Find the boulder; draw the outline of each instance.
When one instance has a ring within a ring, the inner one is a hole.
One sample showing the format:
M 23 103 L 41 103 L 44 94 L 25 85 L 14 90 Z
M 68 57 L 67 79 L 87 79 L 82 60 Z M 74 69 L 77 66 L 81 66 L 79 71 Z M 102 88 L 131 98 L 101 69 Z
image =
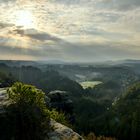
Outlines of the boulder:
M 56 122 L 57 121 L 51 120 L 50 124 L 52 129 L 53 130 L 48 133 L 48 138 L 44 139 L 47 140 L 84 140 L 79 134 L 75 132 L 71 129 L 68 127 Z

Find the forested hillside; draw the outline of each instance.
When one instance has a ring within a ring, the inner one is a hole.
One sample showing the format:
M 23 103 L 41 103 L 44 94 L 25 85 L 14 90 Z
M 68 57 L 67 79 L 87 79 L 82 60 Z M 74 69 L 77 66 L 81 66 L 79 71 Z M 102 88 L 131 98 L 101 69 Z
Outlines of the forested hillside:
M 97 138 L 100 139 L 109 139 L 109 137 L 115 138 L 119 140 L 135 140 L 139 139 L 140 125 L 139 119 L 140 117 L 140 112 L 139 108 L 140 102 L 140 76 L 138 70 L 133 69 L 132 64 L 128 66 L 129 65 L 98 66 L 94 66 L 88 65 L 88 66 L 75 64 L 73 65 L 64 65 L 60 64 L 54 65 L 46 64 L 28 65 L 20 64 L 20 66 L 16 65 L 8 64 L 4 62 L 0 64 L 0 84 L 1 88 L 10 87 L 12 86 L 14 82 L 22 82 L 27 84 L 36 86 L 37 88 L 42 90 L 45 94 L 45 103 L 50 111 L 51 109 L 53 114 L 63 114 L 58 117 L 52 115 L 57 121 L 69 126 L 82 135 L 84 135 L 86 140 L 93 140 Z M 83 82 L 89 84 L 90 83 L 100 81 L 97 85 L 87 85 L 85 89 L 80 82 Z M 133 64 L 135 68 L 139 68 L 134 64 Z M 57 112 L 53 112 L 55 108 Z M 4 131 L 10 131 L 9 129 Z

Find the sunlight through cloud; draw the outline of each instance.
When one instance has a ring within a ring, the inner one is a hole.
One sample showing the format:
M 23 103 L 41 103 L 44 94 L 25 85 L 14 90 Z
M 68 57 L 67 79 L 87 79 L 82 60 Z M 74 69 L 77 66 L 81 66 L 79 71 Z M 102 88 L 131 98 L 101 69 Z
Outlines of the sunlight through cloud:
M 30 11 L 24 10 L 20 10 L 16 11 L 16 15 L 15 13 L 16 17 L 16 22 L 15 20 L 16 24 L 15 22 L 16 26 L 21 26 L 26 29 L 31 28 L 35 28 L 35 19 L 33 15 Z

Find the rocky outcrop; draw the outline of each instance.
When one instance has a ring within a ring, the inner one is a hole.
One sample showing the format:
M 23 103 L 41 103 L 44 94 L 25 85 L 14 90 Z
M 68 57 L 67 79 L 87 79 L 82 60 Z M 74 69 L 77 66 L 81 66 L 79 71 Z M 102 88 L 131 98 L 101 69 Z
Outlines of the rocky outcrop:
M 48 136 L 44 139 L 47 140 L 84 140 L 81 136 L 68 127 L 65 126 L 61 124 L 56 122 L 57 121 L 51 120 L 50 122 L 50 126 L 52 129 L 48 134 Z M 3 106 L 9 103 L 8 101 L 8 97 L 6 93 L 7 92 L 6 89 L 4 89 L 0 88 L 0 113 L 3 113 L 4 111 Z
M 56 122 L 57 121 L 51 120 L 50 124 L 53 130 L 52 131 L 48 133 L 48 138 L 44 139 L 47 140 L 84 140 L 82 137 L 71 129 L 61 124 Z
M 69 93 L 65 91 L 55 90 L 56 91 L 51 91 L 51 92 L 47 94 L 47 96 L 50 100 L 49 102 L 49 106 L 52 108 L 54 108 L 58 111 L 62 111 L 66 113 L 67 114 L 71 114 L 72 116 L 73 110 L 73 103 L 69 96 Z
M 7 104 L 8 104 L 8 99 L 7 101 L 8 98 L 6 93 L 6 89 L 4 88 L 0 88 L 0 113 L 3 113 L 4 111 L 3 106 Z

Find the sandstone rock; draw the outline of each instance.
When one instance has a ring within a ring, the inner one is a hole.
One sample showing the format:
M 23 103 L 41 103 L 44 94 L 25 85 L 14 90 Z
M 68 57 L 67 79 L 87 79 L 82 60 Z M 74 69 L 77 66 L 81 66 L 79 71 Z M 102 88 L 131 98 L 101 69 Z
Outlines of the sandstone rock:
M 71 129 L 61 124 L 56 122 L 57 121 L 51 120 L 50 124 L 53 129 L 50 133 L 49 131 L 48 138 L 45 139 L 47 140 L 84 140 L 79 134 L 75 132 Z

